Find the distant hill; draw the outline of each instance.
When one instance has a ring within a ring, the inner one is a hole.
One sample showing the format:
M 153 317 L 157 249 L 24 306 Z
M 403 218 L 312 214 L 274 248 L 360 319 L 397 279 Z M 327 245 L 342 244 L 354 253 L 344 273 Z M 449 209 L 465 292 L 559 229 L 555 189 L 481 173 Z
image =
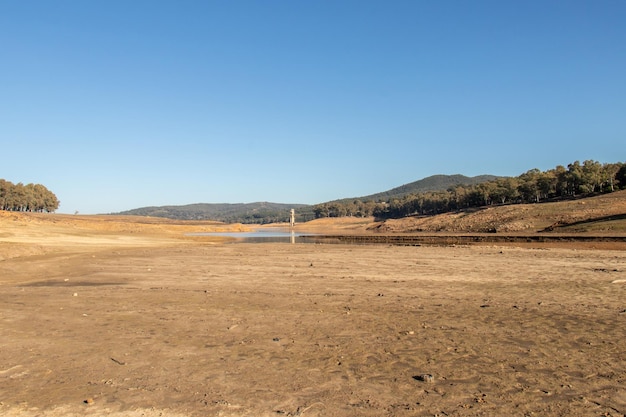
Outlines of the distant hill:
M 453 175 L 435 175 L 394 188 L 389 190 L 366 196 L 361 197 L 340 199 L 335 201 L 340 202 L 344 202 L 356 199 L 363 201 L 387 201 L 396 198 L 401 198 L 407 195 L 433 191 L 443 191 L 452 186 L 459 185 L 473 185 L 494 180 L 500 177 L 492 175 L 482 175 L 471 177 L 458 174 Z
M 263 224 L 289 221 L 290 209 L 297 209 L 300 214 L 300 221 L 312 220 L 313 216 L 312 211 L 307 219 L 302 218 L 306 215 L 308 205 L 300 204 L 286 204 L 266 202 L 256 202 L 254 203 L 237 203 L 233 204 L 221 203 L 215 204 L 203 203 L 175 206 L 144 207 L 118 213 L 122 215 L 130 215 L 159 217 L 182 220 L 213 220 L 228 223 Z
M 220 203 L 215 204 L 203 203 L 175 206 L 154 206 L 134 209 L 114 214 L 158 217 L 181 220 L 213 220 L 227 223 L 264 224 L 282 222 L 288 222 L 290 209 L 296 209 L 296 222 L 304 222 L 315 219 L 314 206 L 302 204 L 291 204 L 264 202 L 256 202 L 254 203 L 238 203 L 234 204 Z M 491 175 L 485 175 L 470 177 L 458 175 L 435 175 L 379 193 L 362 197 L 334 200 L 338 202 L 347 202 L 357 199 L 363 201 L 385 201 L 395 198 L 400 198 L 405 195 L 423 192 L 444 190 L 455 185 L 471 185 L 489 181 L 499 177 Z

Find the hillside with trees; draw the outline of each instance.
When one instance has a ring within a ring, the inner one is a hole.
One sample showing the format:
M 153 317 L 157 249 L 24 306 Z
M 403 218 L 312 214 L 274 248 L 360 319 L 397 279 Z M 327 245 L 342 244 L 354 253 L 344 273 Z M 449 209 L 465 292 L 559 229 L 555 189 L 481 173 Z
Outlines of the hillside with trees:
M 474 233 L 529 234 L 587 234 L 597 236 L 617 235 L 623 237 L 626 232 L 626 189 L 608 193 L 597 194 L 591 197 L 567 199 L 537 203 L 495 205 L 473 209 L 443 213 L 438 215 L 414 216 L 370 222 L 364 226 L 364 232 L 371 231 L 380 234 L 411 233 Z M 325 221 L 332 222 L 349 221 L 358 222 L 357 218 L 345 218 L 341 219 L 318 219 L 313 222 Z
M 285 204 L 264 202 L 231 204 L 214 204 L 204 203 L 176 206 L 159 206 L 138 208 L 115 214 L 158 217 L 182 220 L 212 220 L 230 223 L 257 224 L 268 224 L 288 221 L 291 208 L 295 209 L 296 215 L 296 222 L 301 223 L 321 217 L 337 217 L 348 216 L 367 217 L 371 216 L 383 198 L 399 198 L 415 192 L 444 190 L 451 185 L 463 184 L 470 185 L 498 178 L 491 175 L 485 175 L 474 177 L 468 177 L 461 175 L 434 175 L 387 191 L 368 196 L 356 198 L 348 198 L 314 206 L 301 204 Z
M 487 207 L 566 200 L 626 189 L 626 163 L 601 163 L 590 159 L 581 163 L 577 161 L 545 171 L 532 169 L 516 177 L 499 177 L 491 175 L 468 177 L 461 175 L 435 175 L 382 192 L 362 197 L 341 199 L 315 205 L 270 203 L 266 202 L 231 204 L 195 204 L 175 206 L 144 207 L 116 214 L 147 216 L 184 220 L 213 220 L 227 223 L 268 224 L 288 221 L 290 209 L 296 209 L 296 222 L 301 223 L 320 218 L 361 217 L 375 217 L 380 220 L 458 212 Z
M 452 186 L 471 186 L 498 179 L 498 177 L 491 175 L 483 175 L 472 177 L 457 174 L 453 175 L 442 175 L 440 174 L 427 177 L 383 192 L 361 197 L 340 199 L 315 205 L 313 209 L 316 218 L 353 216 L 358 217 L 369 217 L 382 210 L 386 207 L 389 201 L 402 200 L 408 196 L 430 192 L 436 192 L 445 190 Z
M 626 163 L 602 163 L 587 159 L 581 164 L 578 160 L 565 167 L 560 165 L 553 169 L 546 171 L 532 169 L 516 177 L 502 177 L 474 184 L 455 184 L 444 190 L 410 193 L 380 201 L 358 199 L 320 204 L 314 207 L 316 218 L 351 216 L 364 217 L 372 215 L 379 219 L 396 219 L 409 216 L 432 215 L 498 205 L 555 201 L 610 192 L 626 188 Z
M 434 175 L 382 192 L 358 198 L 363 201 L 386 201 L 392 199 L 402 198 L 407 195 L 421 193 L 436 191 L 445 190 L 452 186 L 463 185 L 469 186 L 495 180 L 499 177 L 491 175 L 482 175 L 471 177 L 458 174 L 450 175 L 440 175 Z M 352 198 L 336 200 L 342 202 L 350 202 L 354 200 Z
M 309 205 L 297 204 L 285 204 L 265 202 L 257 202 L 255 203 L 215 204 L 204 203 L 174 206 L 145 207 L 122 212 L 117 214 L 159 217 L 181 220 L 211 220 L 229 223 L 258 224 L 264 224 L 282 222 L 288 222 L 291 208 L 298 210 L 297 222 L 303 222 L 314 219 L 314 215 Z
M 15 184 L 4 179 L 0 179 L 0 210 L 10 211 L 31 212 L 54 212 L 59 206 L 59 201 L 56 196 L 44 186 L 40 184 L 25 184 L 19 183 Z

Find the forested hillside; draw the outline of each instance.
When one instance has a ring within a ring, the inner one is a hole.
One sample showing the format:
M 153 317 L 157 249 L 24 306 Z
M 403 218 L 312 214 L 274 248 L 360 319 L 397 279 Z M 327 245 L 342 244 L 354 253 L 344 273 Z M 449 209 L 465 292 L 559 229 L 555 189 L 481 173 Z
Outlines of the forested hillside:
M 622 163 L 602 163 L 586 159 L 582 164 L 577 160 L 566 167 L 560 165 L 553 169 L 543 172 L 537 169 L 532 169 L 517 177 L 499 178 L 473 185 L 456 184 L 444 190 L 407 194 L 399 198 L 392 198 L 382 201 L 353 200 L 320 204 L 313 207 L 317 217 L 366 216 L 373 215 L 380 219 L 398 218 L 415 215 L 431 215 L 467 209 L 494 205 L 537 202 L 610 192 L 626 187 L 626 165 Z
M 296 212 L 296 223 L 305 222 L 321 216 L 315 211 L 322 207 L 328 207 L 335 218 L 335 213 L 340 215 L 371 216 L 377 206 L 376 202 L 384 198 L 398 198 L 414 192 L 437 190 L 444 190 L 452 184 L 475 184 L 497 178 L 491 175 L 468 177 L 461 175 L 434 175 L 390 190 L 364 197 L 343 199 L 315 206 L 299 204 L 284 204 L 264 202 L 243 204 L 208 204 L 204 203 L 176 206 L 145 207 L 122 212 L 117 214 L 147 216 L 186 220 L 215 220 L 229 223 L 260 224 L 287 222 L 289 218 L 290 209 L 294 208 Z M 353 208 L 349 211 L 333 210 L 343 204 L 348 208 L 353 201 L 359 201 L 359 207 Z
M 177 206 L 145 207 L 127 211 L 118 214 L 149 216 L 186 220 L 213 220 L 229 223 L 264 224 L 288 221 L 290 209 L 296 209 L 296 220 L 299 224 L 316 218 L 353 216 L 358 217 L 374 216 L 380 219 L 389 219 L 420 215 L 430 215 L 465 210 L 477 207 L 522 203 L 552 201 L 610 192 L 620 189 L 626 189 L 626 163 L 602 163 L 587 159 L 582 163 L 576 161 L 564 167 L 560 165 L 544 172 L 534 168 L 516 177 L 498 177 L 491 175 L 468 177 L 461 175 L 436 175 L 379 193 L 363 197 L 342 199 L 315 205 L 269 203 L 269 202 L 243 204 L 196 204 Z
M 186 220 L 213 220 L 228 223 L 259 224 L 263 224 L 289 221 L 291 208 L 298 210 L 297 222 L 312 220 L 314 216 L 310 206 L 299 204 L 284 204 L 265 202 L 256 203 L 220 204 L 212 204 L 204 203 L 176 206 L 145 207 L 122 212 L 117 214 L 147 216 Z
M 410 194 L 422 193 L 427 192 L 445 190 L 451 186 L 464 185 L 474 185 L 495 180 L 499 177 L 491 175 L 483 175 L 472 177 L 468 177 L 460 174 L 450 175 L 443 175 L 435 175 L 394 188 L 390 190 L 358 198 L 363 201 L 386 201 L 394 198 L 398 199 Z M 338 200 L 344 202 L 351 201 L 351 199 Z
M 8 211 L 43 212 L 52 212 L 59 208 L 59 202 L 56 196 L 44 186 L 40 184 L 29 184 L 25 185 L 21 183 L 14 184 L 11 182 L 0 178 L 0 209 Z
M 457 174 L 455 175 L 442 175 L 440 174 L 427 177 L 389 190 L 366 196 L 360 197 L 340 199 L 315 205 L 313 209 L 316 218 L 329 217 L 340 217 L 347 216 L 366 217 L 373 216 L 375 212 L 386 206 L 387 202 L 402 199 L 408 196 L 422 193 L 431 192 L 443 191 L 452 186 L 470 186 L 498 179 L 498 177 L 491 175 L 483 175 L 472 177 Z

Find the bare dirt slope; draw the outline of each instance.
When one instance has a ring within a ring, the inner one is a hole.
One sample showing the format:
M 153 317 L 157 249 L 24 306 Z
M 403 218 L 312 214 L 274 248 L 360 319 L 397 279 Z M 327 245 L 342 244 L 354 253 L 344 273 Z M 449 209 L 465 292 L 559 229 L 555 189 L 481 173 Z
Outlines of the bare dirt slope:
M 11 258 L 16 256 L 71 252 L 91 252 L 102 248 L 147 246 L 162 245 L 166 243 L 173 245 L 196 238 L 187 235 L 190 233 L 206 232 L 245 231 L 250 228 L 239 224 L 226 224 L 215 222 L 172 221 L 167 219 L 131 216 L 81 216 L 33 213 L 21 213 L 0 211 L 0 260 Z M 218 242 L 219 238 L 205 238 L 202 240 Z
M 495 416 L 623 416 L 626 412 L 626 301 L 626 251 L 542 249 L 490 246 L 407 247 L 299 244 L 227 244 L 184 236 L 190 230 L 218 225 L 163 224 L 159 222 L 106 219 L 83 219 L 3 214 L 0 221 L 0 415 L 13 417 L 108 416 Z
M 477 232 L 524 233 L 548 230 L 564 232 L 585 232 L 626 234 L 626 190 L 613 193 L 579 200 L 532 204 L 498 206 L 462 212 L 442 214 L 437 216 L 415 217 L 387 221 L 373 225 L 371 229 L 381 233 L 414 232 Z

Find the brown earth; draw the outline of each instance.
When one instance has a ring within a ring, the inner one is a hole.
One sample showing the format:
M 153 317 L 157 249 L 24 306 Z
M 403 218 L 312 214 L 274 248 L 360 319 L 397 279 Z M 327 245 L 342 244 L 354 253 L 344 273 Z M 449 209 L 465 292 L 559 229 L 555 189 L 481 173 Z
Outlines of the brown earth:
M 587 232 L 626 235 L 626 190 L 589 198 L 566 201 L 532 204 L 496 206 L 434 216 L 412 217 L 372 224 L 371 229 L 382 233 L 431 232 L 448 232 L 481 233 L 486 232 L 509 233 L 559 232 L 574 233 Z
M 227 243 L 219 238 L 186 236 L 189 232 L 247 229 L 240 225 L 99 216 L 32 215 L 0 212 L 0 415 L 13 417 L 104 416 L 525 416 L 623 416 L 626 412 L 626 251 L 599 249 L 565 243 L 543 247 L 511 244 L 424 246 Z M 324 233 L 371 233 L 372 220 L 343 219 L 319 221 L 297 227 Z

